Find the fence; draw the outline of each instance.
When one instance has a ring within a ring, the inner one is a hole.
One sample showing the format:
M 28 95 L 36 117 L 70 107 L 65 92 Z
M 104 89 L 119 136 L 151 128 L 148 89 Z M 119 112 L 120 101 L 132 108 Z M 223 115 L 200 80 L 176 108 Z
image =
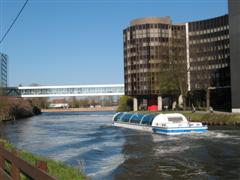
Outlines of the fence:
M 0 141 L 0 180 L 20 180 L 21 178 L 21 174 L 26 177 L 29 177 L 29 179 L 40 180 L 55 180 L 57 179 L 47 174 L 48 169 L 47 164 L 47 163 L 43 161 L 39 161 L 36 163 L 36 167 L 35 167 L 23 160 L 24 159 L 19 158 L 19 152 L 15 149 L 14 149 L 10 152 L 4 148 L 4 143 Z

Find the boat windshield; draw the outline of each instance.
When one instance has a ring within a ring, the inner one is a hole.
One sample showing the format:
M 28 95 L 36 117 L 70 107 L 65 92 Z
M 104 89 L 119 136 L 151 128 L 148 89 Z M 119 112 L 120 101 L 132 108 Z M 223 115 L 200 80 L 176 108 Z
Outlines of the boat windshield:
M 131 117 L 130 122 L 131 123 L 133 123 L 140 124 L 141 120 L 144 116 L 145 115 L 139 114 L 135 114 Z
M 119 113 L 114 117 L 114 121 L 119 121 L 121 117 L 124 113 Z
M 134 115 L 130 113 L 125 113 L 121 118 L 120 120 L 123 122 L 129 122 L 130 118 Z
M 114 121 L 123 122 L 127 122 L 135 124 L 151 126 L 152 124 L 153 119 L 157 116 L 153 114 L 142 114 L 132 113 L 128 113 L 124 112 L 126 113 L 121 113 L 117 114 L 114 118 Z
M 183 121 L 182 117 L 168 117 L 168 121 L 174 123 L 181 123 Z
M 145 116 L 142 121 L 141 124 L 144 125 L 150 125 L 148 126 L 152 125 L 152 123 L 153 119 L 157 116 L 153 114 L 148 114 L 150 115 L 145 115 Z

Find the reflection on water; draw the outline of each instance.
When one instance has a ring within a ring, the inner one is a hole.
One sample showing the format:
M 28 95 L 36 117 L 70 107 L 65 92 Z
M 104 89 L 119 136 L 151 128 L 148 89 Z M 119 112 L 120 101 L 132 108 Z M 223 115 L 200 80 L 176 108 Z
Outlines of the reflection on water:
M 84 170 L 86 174 L 96 179 L 220 179 L 240 179 L 240 130 L 235 128 L 231 129 L 224 127 L 221 129 L 215 129 L 203 134 L 186 135 L 176 136 L 167 136 L 138 131 L 112 127 L 111 120 L 113 113 L 109 112 L 102 112 L 94 113 L 44 113 L 43 115 L 19 121 L 13 124 L 5 124 L 1 132 L 8 139 L 19 147 L 34 153 L 62 161 Z

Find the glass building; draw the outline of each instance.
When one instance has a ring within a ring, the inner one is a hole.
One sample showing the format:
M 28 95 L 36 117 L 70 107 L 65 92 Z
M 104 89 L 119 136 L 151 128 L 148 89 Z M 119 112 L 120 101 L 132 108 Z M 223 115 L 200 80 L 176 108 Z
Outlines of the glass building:
M 240 3 L 233 0 L 229 0 L 229 14 L 209 19 L 178 24 L 172 23 L 171 17 L 155 18 L 144 18 L 133 20 L 128 27 L 123 30 L 124 56 L 124 72 L 125 94 L 134 97 L 135 110 L 144 104 L 147 108 L 154 106 L 161 111 L 163 104 L 162 98 L 170 95 L 161 89 L 161 82 L 164 78 L 163 73 L 169 70 L 170 66 L 175 63 L 178 68 L 182 69 L 182 73 L 178 75 L 186 84 L 182 83 L 188 92 L 188 99 L 189 105 L 193 104 L 201 106 L 211 105 L 215 110 L 225 110 L 230 111 L 232 106 L 231 99 L 238 102 L 239 109 L 240 109 L 239 82 L 239 76 L 237 72 L 240 68 L 240 64 L 237 60 L 239 55 L 239 38 L 240 10 L 239 12 Z M 236 96 L 231 98 L 231 91 L 231 87 L 235 87 L 232 92 Z M 234 64 L 234 68 L 230 68 L 230 64 Z M 167 102 L 170 107 L 172 102 Z M 209 102 L 207 102 L 207 96 L 209 96 Z M 234 83 L 231 84 L 231 78 Z
M 205 100 L 208 92 L 210 100 L 210 106 L 217 110 L 231 110 L 231 92 L 230 85 L 231 87 L 230 79 L 230 58 L 229 25 L 229 19 L 228 15 L 222 16 L 210 19 L 192 22 L 188 23 L 189 48 L 190 76 L 190 83 L 191 91 L 193 95 L 192 100 L 195 104 L 200 103 L 200 106 L 204 106 Z
M 174 57 L 178 56 L 178 65 L 182 65 L 185 64 L 186 54 L 186 45 L 185 24 L 173 25 L 170 17 L 166 17 L 162 18 L 147 18 L 137 19 L 132 21 L 130 26 L 125 29 L 123 33 L 124 35 L 124 64 L 125 94 L 136 97 L 140 104 L 146 103 L 148 107 L 158 104 L 159 96 L 165 95 L 161 90 L 161 76 L 165 71 L 169 69 L 169 65 Z M 182 76 L 186 76 L 185 79 L 187 78 L 187 74 L 182 74 Z
M 7 87 L 8 83 L 8 56 L 6 54 L 0 53 L 0 87 Z

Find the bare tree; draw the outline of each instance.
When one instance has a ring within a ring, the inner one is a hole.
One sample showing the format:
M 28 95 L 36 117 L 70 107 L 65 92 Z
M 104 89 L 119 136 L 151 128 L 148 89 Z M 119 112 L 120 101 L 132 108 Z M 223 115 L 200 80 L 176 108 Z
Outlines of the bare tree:
M 37 97 L 29 99 L 29 101 L 33 107 L 37 107 L 41 109 L 47 109 L 49 105 L 49 98 L 45 97 Z
M 188 70 L 187 67 L 187 63 L 186 46 L 185 31 L 183 30 L 173 30 L 172 33 L 172 38 L 170 39 L 170 43 L 171 49 L 169 57 L 170 69 L 170 73 L 172 73 L 173 79 L 173 80 L 178 88 L 180 95 L 182 95 L 183 101 L 183 108 L 185 111 L 186 107 L 186 101 L 188 92 L 187 75 Z
M 188 70 L 187 67 L 186 50 L 186 46 L 185 31 L 183 30 L 173 30 L 172 32 L 172 36 L 173 37 L 169 38 L 169 42 L 167 46 L 166 47 L 162 47 L 161 51 L 161 57 L 162 57 L 160 65 L 159 82 L 158 87 L 159 85 L 161 94 L 165 94 L 166 96 L 170 96 L 174 98 L 177 103 L 178 99 L 178 95 L 182 95 L 183 101 L 183 105 L 184 111 L 186 108 L 186 102 L 188 91 L 187 78 L 187 74 Z

